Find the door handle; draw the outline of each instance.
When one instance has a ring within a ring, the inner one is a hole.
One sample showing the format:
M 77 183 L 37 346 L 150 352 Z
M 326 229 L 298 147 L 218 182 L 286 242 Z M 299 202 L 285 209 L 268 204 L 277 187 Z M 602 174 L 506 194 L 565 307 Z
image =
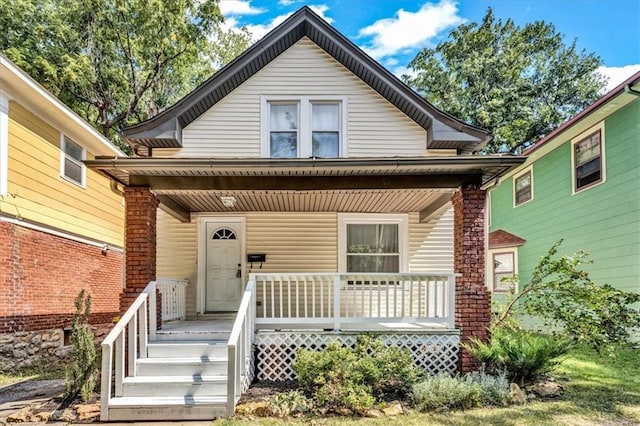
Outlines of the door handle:
M 242 275 L 241 264 L 238 264 L 238 269 L 236 274 L 236 278 L 241 278 Z

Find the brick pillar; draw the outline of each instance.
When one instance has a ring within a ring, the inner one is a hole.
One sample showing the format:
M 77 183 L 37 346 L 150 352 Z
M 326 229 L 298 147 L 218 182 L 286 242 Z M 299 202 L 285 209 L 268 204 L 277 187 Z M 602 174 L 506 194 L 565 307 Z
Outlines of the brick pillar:
M 491 320 L 490 297 L 485 284 L 485 202 L 486 192 L 473 185 L 467 185 L 459 188 L 451 199 L 454 209 L 454 266 L 455 272 L 461 274 L 456 280 L 455 301 L 455 319 L 456 325 L 461 331 L 461 342 L 466 344 L 472 336 L 485 340 L 489 337 L 488 330 Z M 466 372 L 479 369 L 480 363 L 465 350 L 461 349 L 459 355 L 459 371 Z
M 126 273 L 126 286 L 121 296 L 120 305 L 121 313 L 125 311 L 150 282 L 156 279 L 156 216 L 158 200 L 148 187 L 125 187 L 126 219 L 125 229 Z M 161 319 L 161 304 L 158 308 L 158 314 Z M 159 304 L 161 299 L 157 298 Z M 158 320 L 158 325 L 162 324 Z

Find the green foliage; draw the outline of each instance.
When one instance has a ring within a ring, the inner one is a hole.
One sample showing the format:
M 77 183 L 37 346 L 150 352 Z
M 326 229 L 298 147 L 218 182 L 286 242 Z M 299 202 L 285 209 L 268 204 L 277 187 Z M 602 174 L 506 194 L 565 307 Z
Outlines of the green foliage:
M 76 312 L 73 317 L 72 322 L 72 327 L 70 339 L 71 343 L 71 361 L 67 368 L 64 398 L 65 403 L 71 403 L 79 394 L 85 402 L 91 399 L 98 380 L 98 358 L 96 349 L 94 343 L 94 335 L 91 330 L 88 322 L 91 309 L 91 295 L 85 295 L 85 291 L 81 290 L 75 301 Z
M 124 126 L 154 115 L 187 93 L 213 73 L 213 66 L 228 61 L 248 46 L 249 37 L 248 32 L 228 33 L 221 30 L 222 17 L 216 0 L 129 0 L 125 1 L 89 0 L 14 0 L 0 2 L 0 49 L 14 62 L 107 137 L 115 138 L 115 133 Z
M 563 240 L 559 240 L 540 261 L 534 270 L 530 281 L 519 294 L 515 295 L 501 311 L 494 324 L 499 327 L 509 323 L 513 324 L 518 316 L 524 314 L 540 317 L 546 326 L 557 329 L 577 343 L 585 343 L 599 351 L 608 350 L 612 355 L 617 346 L 626 342 L 631 329 L 640 327 L 640 314 L 634 304 L 640 303 L 640 294 L 621 291 L 607 284 L 599 285 L 591 281 L 587 273 L 581 270 L 581 265 L 588 262 L 585 252 L 555 257 Z
M 276 394 L 269 398 L 269 408 L 272 414 L 276 416 L 283 417 L 308 413 L 313 408 L 313 402 L 307 398 L 302 392 L 293 390 L 295 391 L 284 392 Z
M 411 397 L 411 401 L 414 408 L 420 411 L 428 411 L 446 409 L 468 409 L 481 406 L 481 387 L 470 376 L 454 377 L 444 374 L 439 374 L 428 378 L 414 385 Z
M 484 371 L 479 372 L 473 372 L 469 374 L 473 382 L 478 384 L 480 388 L 480 398 L 482 406 L 506 406 L 512 403 L 512 397 L 510 389 L 510 382 L 505 372 L 500 372 L 495 375 L 488 374 Z
M 486 152 L 515 152 L 520 145 L 526 147 L 590 104 L 600 96 L 606 84 L 605 78 L 595 72 L 602 62 L 595 54 L 576 51 L 576 41 L 567 46 L 563 43 L 563 37 L 552 24 L 540 20 L 519 27 L 510 19 L 504 22 L 494 17 L 493 11 L 489 8 L 481 23 L 462 24 L 451 32 L 448 40 L 441 42 L 434 48 L 427 48 L 417 54 L 408 66 L 416 73 L 415 77 L 403 76 L 406 82 L 436 106 L 471 124 L 490 130 L 495 137 L 486 148 Z
M 493 327 L 490 341 L 486 343 L 478 339 L 472 339 L 470 344 L 463 345 L 472 355 L 485 364 L 488 371 L 492 373 L 505 373 L 509 380 L 520 383 L 527 383 L 552 370 L 559 363 L 558 358 L 568 352 L 572 344 L 566 339 L 558 337 L 535 334 L 530 331 L 509 329 L 500 327 Z
M 383 400 L 407 395 L 419 374 L 413 365 L 410 352 L 396 347 L 388 347 L 379 340 L 364 336 L 359 336 L 355 348 L 344 347 L 332 342 L 325 351 L 299 350 L 293 367 L 301 387 L 307 394 L 312 396 L 318 405 L 335 408 L 346 408 L 361 413 L 372 407 L 377 400 Z

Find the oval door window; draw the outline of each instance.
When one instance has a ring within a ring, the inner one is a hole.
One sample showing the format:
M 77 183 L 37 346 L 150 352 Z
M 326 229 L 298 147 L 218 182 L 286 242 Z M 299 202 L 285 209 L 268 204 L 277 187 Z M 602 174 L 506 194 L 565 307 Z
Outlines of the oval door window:
M 228 228 L 220 228 L 213 233 L 212 239 L 215 240 L 236 240 L 237 238 L 235 233 L 232 229 Z

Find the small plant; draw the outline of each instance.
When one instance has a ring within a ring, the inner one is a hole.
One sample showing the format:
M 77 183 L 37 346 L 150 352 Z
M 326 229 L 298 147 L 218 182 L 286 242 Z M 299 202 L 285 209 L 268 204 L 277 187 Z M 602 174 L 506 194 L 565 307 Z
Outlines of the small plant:
M 76 311 L 72 320 L 72 327 L 70 339 L 71 345 L 71 360 L 66 372 L 66 386 L 63 404 L 70 404 L 79 394 L 85 402 L 91 399 L 97 383 L 98 374 L 98 360 L 97 353 L 94 343 L 94 334 L 92 333 L 88 322 L 91 310 L 91 295 L 85 295 L 84 289 L 80 291 L 75 301 Z
M 482 406 L 482 389 L 480 384 L 473 380 L 471 376 L 467 375 L 462 377 L 453 377 L 446 374 L 440 374 L 429 377 L 413 386 L 411 401 L 414 408 L 420 411 L 429 411 L 445 409 L 467 409 Z
M 481 402 L 483 406 L 508 406 L 512 401 L 512 397 L 510 389 L 510 383 L 505 373 L 503 372 L 496 375 L 492 375 L 488 374 L 484 371 L 470 373 L 471 380 L 480 386 L 481 394 Z
M 269 398 L 269 409 L 274 416 L 285 417 L 304 414 L 310 412 L 313 406 L 313 402 L 307 398 L 304 394 L 299 391 L 295 390 L 290 392 L 279 393 Z
M 363 413 L 379 401 L 392 398 L 402 398 L 409 393 L 418 376 L 418 372 L 413 366 L 410 352 L 396 347 L 387 347 L 381 340 L 359 335 L 354 348 L 344 347 L 337 343 L 332 343 L 323 351 L 299 350 L 293 367 L 301 387 L 308 395 L 312 396 L 318 405 L 335 408 L 346 408 L 357 413 Z
M 564 338 L 537 334 L 523 330 L 508 329 L 500 327 L 493 327 L 490 341 L 486 343 L 474 338 L 471 343 L 463 346 L 476 358 L 486 364 L 487 370 L 492 373 L 505 373 L 509 380 L 520 383 L 530 382 L 553 369 L 558 363 L 558 357 L 567 353 L 571 346 L 571 342 Z

